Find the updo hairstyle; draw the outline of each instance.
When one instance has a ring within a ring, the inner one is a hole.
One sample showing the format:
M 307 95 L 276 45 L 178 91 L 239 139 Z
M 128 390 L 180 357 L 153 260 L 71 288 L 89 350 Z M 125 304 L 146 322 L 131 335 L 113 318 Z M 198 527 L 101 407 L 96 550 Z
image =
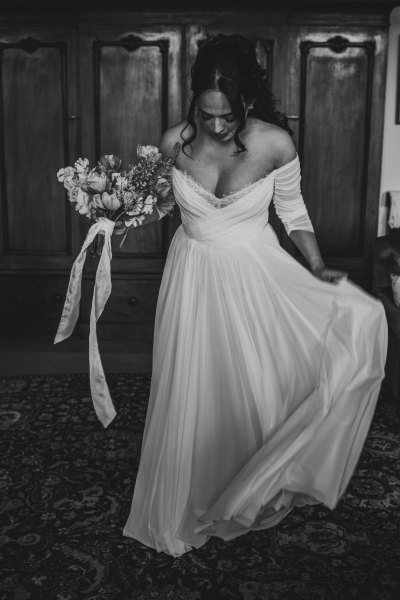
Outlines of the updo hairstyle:
M 201 44 L 194 63 L 191 69 L 191 99 L 187 117 L 187 124 L 181 133 L 181 137 L 183 141 L 182 149 L 185 153 L 185 147 L 193 142 L 197 135 L 197 127 L 195 121 L 195 110 L 199 96 L 205 91 L 210 90 L 222 92 L 227 98 L 234 114 L 239 123 L 233 138 L 237 147 L 236 155 L 248 150 L 238 136 L 244 130 L 246 117 L 243 99 L 247 105 L 253 104 L 248 115 L 277 125 L 294 135 L 289 126 L 287 116 L 276 109 L 273 95 L 269 87 L 267 72 L 261 66 L 257 59 L 255 47 L 250 40 L 239 34 L 229 35 L 219 34 L 213 37 L 209 37 Z M 182 135 L 190 123 L 193 131 L 189 138 L 185 140 Z

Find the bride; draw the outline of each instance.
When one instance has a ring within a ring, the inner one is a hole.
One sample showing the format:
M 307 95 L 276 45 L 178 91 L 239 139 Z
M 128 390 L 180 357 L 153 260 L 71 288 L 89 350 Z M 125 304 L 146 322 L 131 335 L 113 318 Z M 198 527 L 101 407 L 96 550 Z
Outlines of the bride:
M 333 510 L 345 490 L 356 466 L 372 420 L 383 375 L 387 341 L 387 325 L 381 304 L 349 281 L 342 272 L 325 267 L 300 190 L 300 165 L 285 116 L 276 110 L 252 43 L 241 35 L 218 35 L 201 46 L 192 69 L 192 98 L 186 121 L 166 130 L 160 142 L 161 152 L 168 155 L 178 141 L 181 145 L 172 174 L 174 197 L 183 219 L 171 243 L 160 288 L 155 323 L 152 380 L 139 469 L 130 514 L 122 534 L 175 557 L 203 545 L 212 535 L 229 540 L 250 531 L 274 526 L 298 505 L 322 503 Z M 286 230 L 309 264 L 309 271 L 281 248 L 267 217 L 271 199 Z M 164 216 L 160 211 L 145 218 L 144 225 Z

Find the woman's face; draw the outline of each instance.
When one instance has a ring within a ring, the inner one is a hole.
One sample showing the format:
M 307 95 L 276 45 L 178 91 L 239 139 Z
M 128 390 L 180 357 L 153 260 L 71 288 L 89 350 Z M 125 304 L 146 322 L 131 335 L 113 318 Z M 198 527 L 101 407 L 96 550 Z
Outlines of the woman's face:
M 198 121 L 201 127 L 204 131 L 215 139 L 223 143 L 230 141 L 234 136 L 235 131 L 238 125 L 238 121 L 233 113 L 227 97 L 223 93 L 218 91 L 209 90 L 202 93 L 199 97 L 197 103 L 197 111 Z

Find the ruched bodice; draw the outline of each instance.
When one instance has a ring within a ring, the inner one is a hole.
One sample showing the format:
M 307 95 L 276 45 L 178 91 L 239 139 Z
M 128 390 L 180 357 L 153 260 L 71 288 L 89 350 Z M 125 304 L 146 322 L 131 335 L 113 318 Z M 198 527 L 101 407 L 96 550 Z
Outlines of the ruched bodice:
M 176 168 L 173 169 L 173 187 L 176 200 L 180 207 L 183 230 L 187 236 L 201 243 L 221 248 L 244 244 L 256 238 L 265 228 L 268 222 L 268 212 L 270 203 L 273 198 L 275 207 L 288 232 L 297 229 L 313 230 L 300 189 L 300 171 L 298 155 L 291 162 L 237 191 L 219 198 L 207 190 L 187 173 Z
M 230 202 L 218 208 L 213 201 L 212 194 L 203 189 L 184 173 L 175 168 L 174 173 L 174 192 L 181 211 L 182 226 L 187 236 L 201 243 L 218 247 L 228 247 L 245 243 L 257 237 L 264 229 L 268 221 L 268 206 L 272 196 L 273 184 L 273 177 L 269 176 L 253 185 L 246 186 L 246 190 L 229 196 Z

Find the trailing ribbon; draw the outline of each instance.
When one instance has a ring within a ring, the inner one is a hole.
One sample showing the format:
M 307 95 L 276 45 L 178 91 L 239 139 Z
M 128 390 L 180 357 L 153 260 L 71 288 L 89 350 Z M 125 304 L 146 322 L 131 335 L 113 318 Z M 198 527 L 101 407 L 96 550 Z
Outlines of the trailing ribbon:
M 112 289 L 111 278 L 111 260 L 112 256 L 111 243 L 111 237 L 116 223 L 102 216 L 89 230 L 81 250 L 72 267 L 65 303 L 54 343 L 62 341 L 69 337 L 73 331 L 79 315 L 79 305 L 81 297 L 81 286 L 82 274 L 88 247 L 100 231 L 104 232 L 104 243 L 97 270 L 90 317 L 89 346 L 89 366 L 91 395 L 95 411 L 103 426 L 107 427 L 114 418 L 116 413 L 109 391 L 101 361 L 98 345 L 96 329 L 96 324 L 102 313 Z

